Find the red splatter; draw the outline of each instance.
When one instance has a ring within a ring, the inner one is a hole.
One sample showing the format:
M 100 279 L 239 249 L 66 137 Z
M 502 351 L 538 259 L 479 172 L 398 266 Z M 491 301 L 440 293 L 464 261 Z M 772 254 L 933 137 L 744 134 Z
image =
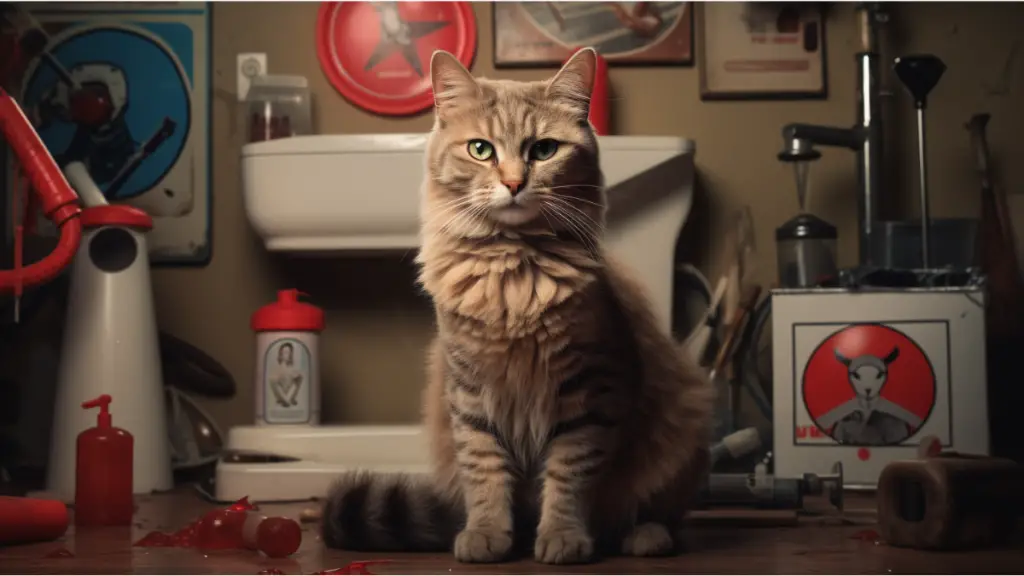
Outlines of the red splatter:
M 173 535 L 157 531 L 152 531 L 136 542 L 133 546 L 138 547 L 175 547 L 176 545 L 174 541 Z
M 875 545 L 879 545 L 883 543 L 880 535 L 875 529 L 863 529 L 851 535 L 851 539 L 874 543 Z
M 273 568 L 269 568 L 260 571 L 256 574 L 263 575 L 282 575 L 285 573 L 279 569 Z
M 376 564 L 383 564 L 390 563 L 390 560 L 375 560 L 371 561 L 363 561 L 353 562 L 341 568 L 330 569 L 312 573 L 319 575 L 369 575 L 374 573 L 367 570 L 365 567 Z
M 860 448 L 857 452 L 857 457 L 862 461 L 868 461 L 871 457 L 871 451 L 867 448 Z
M 72 558 L 76 556 L 71 552 L 65 548 L 60 548 L 45 555 L 46 558 Z
M 192 522 L 173 533 L 167 533 L 156 531 L 151 532 L 135 543 L 134 547 L 171 547 L 184 548 L 197 547 L 211 549 L 241 548 L 239 523 L 244 520 L 244 511 L 258 510 L 258 507 L 250 502 L 246 496 L 226 508 L 215 510 Z M 232 535 L 231 530 L 239 530 Z

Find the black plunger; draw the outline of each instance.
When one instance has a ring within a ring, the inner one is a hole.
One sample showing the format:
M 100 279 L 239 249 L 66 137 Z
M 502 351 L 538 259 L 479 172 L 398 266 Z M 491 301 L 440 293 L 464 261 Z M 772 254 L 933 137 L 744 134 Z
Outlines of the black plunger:
M 919 166 L 921 214 L 922 256 L 924 270 L 930 268 L 930 221 L 927 184 L 927 171 L 926 167 L 924 111 L 927 105 L 927 98 L 946 70 L 946 65 L 935 55 L 912 55 L 895 59 L 894 71 L 914 100 L 917 113 Z

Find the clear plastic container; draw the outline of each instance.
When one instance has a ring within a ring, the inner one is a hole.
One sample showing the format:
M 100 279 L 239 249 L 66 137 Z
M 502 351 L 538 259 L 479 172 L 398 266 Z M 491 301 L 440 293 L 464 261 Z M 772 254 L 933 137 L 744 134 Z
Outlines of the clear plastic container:
M 795 217 L 776 229 L 777 257 L 779 281 L 782 288 L 804 288 L 816 286 L 824 281 L 835 277 L 837 273 L 837 230 L 833 225 L 811 214 L 804 213 Z
M 255 142 L 301 135 L 312 134 L 311 97 L 307 79 L 301 76 L 264 75 L 254 77 L 246 97 L 247 107 L 247 121 L 249 133 L 249 142 Z

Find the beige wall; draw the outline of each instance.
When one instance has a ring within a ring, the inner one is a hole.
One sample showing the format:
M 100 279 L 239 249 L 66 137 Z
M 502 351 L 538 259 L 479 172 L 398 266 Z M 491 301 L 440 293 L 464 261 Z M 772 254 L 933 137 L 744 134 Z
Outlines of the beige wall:
M 312 40 L 318 3 L 216 3 L 213 13 L 214 86 L 213 141 L 214 252 L 212 262 L 205 269 L 156 271 L 155 286 L 161 327 L 203 348 L 224 363 L 239 381 L 239 391 L 235 399 L 205 403 L 223 426 L 252 422 L 253 337 L 247 325 L 252 311 L 272 299 L 276 289 L 296 286 L 311 293 L 329 312 L 322 357 L 325 419 L 332 422 L 409 421 L 416 417 L 422 352 L 432 329 L 428 305 L 413 289 L 413 270 L 408 261 L 358 258 L 305 261 L 266 253 L 244 218 L 239 180 L 239 150 L 244 136 L 234 92 L 236 52 L 266 52 L 272 72 L 307 76 L 316 98 L 316 126 L 323 133 L 426 131 L 431 121 L 427 115 L 406 119 L 379 118 L 350 105 L 335 92 L 320 70 Z M 830 97 L 826 101 L 789 102 L 701 103 L 696 68 L 611 70 L 616 134 L 685 136 L 695 140 L 702 192 L 710 198 L 710 209 L 695 213 L 690 223 L 698 228 L 687 251 L 708 271 L 716 272 L 710 256 L 718 251 L 723 209 L 749 203 L 755 215 L 759 258 L 757 277 L 765 283 L 774 280 L 773 229 L 797 210 L 791 170 L 775 161 L 781 126 L 790 120 L 844 126 L 854 122 L 856 30 L 852 3 L 840 3 L 829 12 L 827 38 Z M 1024 132 L 1024 52 L 1019 46 L 1024 3 L 889 3 L 893 15 L 887 33 L 890 57 L 909 52 L 933 52 L 950 66 L 929 104 L 929 151 L 933 216 L 975 215 L 978 209 L 978 188 L 963 123 L 975 111 L 992 112 L 991 148 L 999 160 L 999 180 L 1010 189 L 1024 185 L 1024 163 L 1019 162 L 1024 145 L 1013 137 Z M 855 255 L 855 175 L 851 153 L 829 149 L 813 169 L 814 210 L 840 227 L 842 256 L 849 264 Z M 891 124 L 890 163 L 901 167 L 887 174 L 897 197 L 890 205 L 909 207 L 895 216 L 912 216 L 916 210 L 915 134 L 910 101 L 896 84 L 885 115 Z M 475 5 L 480 37 L 474 73 L 493 76 L 491 5 L 482 3 Z M 551 72 L 546 70 L 498 71 L 506 78 L 537 79 Z

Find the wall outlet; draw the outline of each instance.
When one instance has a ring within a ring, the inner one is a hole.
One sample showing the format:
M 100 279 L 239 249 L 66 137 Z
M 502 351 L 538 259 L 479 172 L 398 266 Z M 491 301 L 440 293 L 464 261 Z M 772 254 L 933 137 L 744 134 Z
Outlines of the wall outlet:
M 267 55 L 264 53 L 241 53 L 237 55 L 237 97 L 240 102 L 245 100 L 253 77 L 267 74 Z

